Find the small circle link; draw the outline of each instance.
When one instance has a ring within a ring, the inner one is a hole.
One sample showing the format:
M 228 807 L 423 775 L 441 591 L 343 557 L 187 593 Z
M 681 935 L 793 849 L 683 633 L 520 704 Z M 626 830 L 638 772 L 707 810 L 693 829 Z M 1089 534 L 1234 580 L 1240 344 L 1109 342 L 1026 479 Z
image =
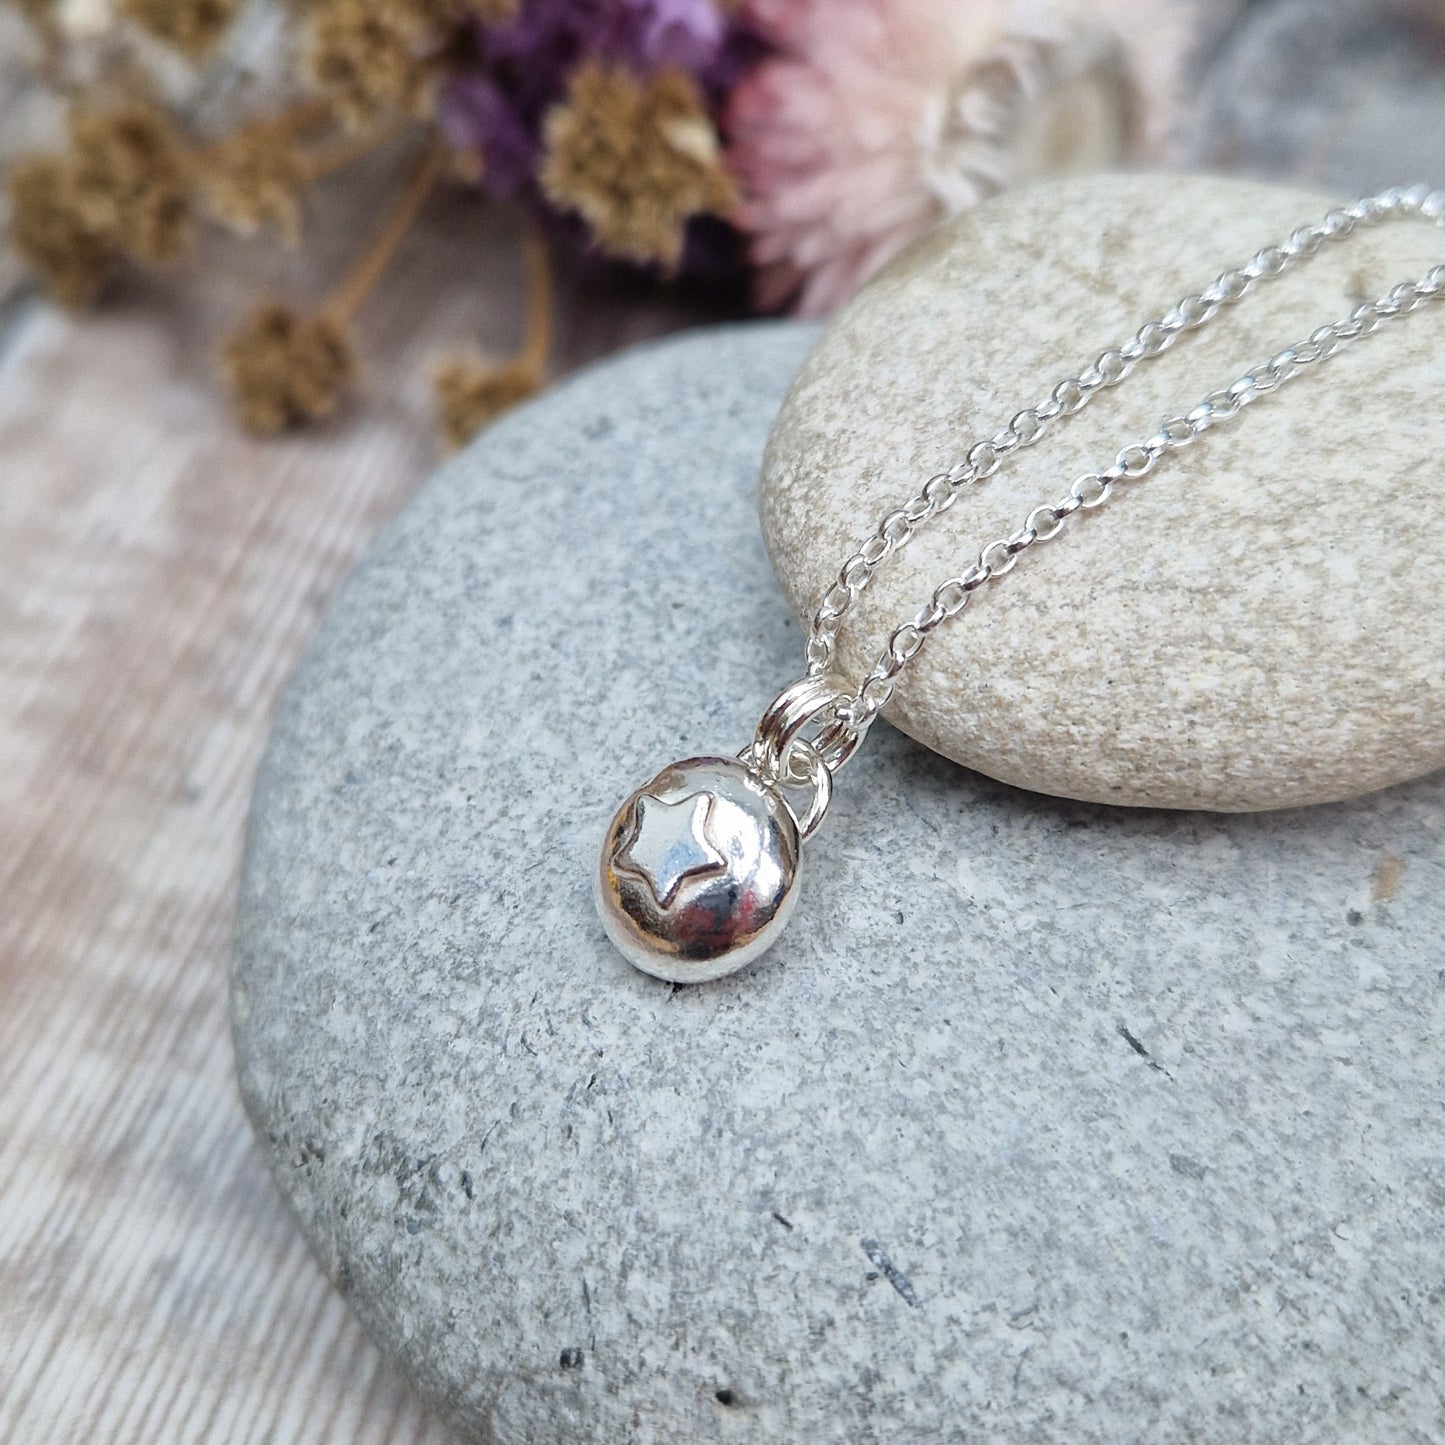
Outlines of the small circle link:
M 1078 380 L 1066 380 L 1055 388 L 1054 397 L 1064 412 L 1070 414 L 1077 412 L 1086 402 L 1088 394 Z
M 896 549 L 905 545 L 911 537 L 913 526 L 905 510 L 899 509 L 889 514 L 880 525 L 879 531 L 890 547 Z
M 970 594 L 958 579 L 948 579 L 935 591 L 934 601 L 943 612 L 946 618 L 956 616 L 967 604 Z
M 1034 409 L 1027 409 L 1016 414 L 1009 425 L 1022 446 L 1031 446 L 1045 430 L 1045 424 Z
M 1097 474 L 1090 473 L 1080 477 L 1071 484 L 1070 493 L 1084 509 L 1091 509 L 1100 505 L 1107 500 L 1111 491 L 1110 484 Z
M 1001 463 L 996 449 L 990 441 L 984 441 L 976 444 L 968 453 L 968 459 L 976 477 L 982 479 L 993 475 Z
M 953 483 L 948 473 L 940 473 L 930 478 L 923 488 L 921 495 L 931 509 L 941 509 L 951 499 L 954 488 Z
M 1026 520 L 1026 526 L 1034 535 L 1036 542 L 1046 542 L 1052 540 L 1065 527 L 1065 518 L 1058 516 L 1054 507 L 1047 504 L 1035 508 L 1029 514 Z
M 1008 538 L 1000 538 L 986 545 L 980 553 L 979 560 L 980 566 L 989 572 L 991 578 L 997 578 L 1008 574 L 1018 563 L 1018 553 L 1010 551 Z
M 932 632 L 947 619 L 947 613 L 935 594 L 916 614 L 912 624 L 915 629 L 925 635 Z
M 1138 333 L 1139 340 L 1147 355 L 1157 355 L 1171 344 L 1172 337 L 1168 330 L 1157 322 L 1149 322 Z
M 865 682 L 858 696 L 866 715 L 870 720 L 885 706 L 892 696 L 893 688 L 890 678 L 875 672 Z
M 1195 294 L 1185 298 L 1180 304 L 1179 313 L 1188 327 L 1194 329 L 1206 323 L 1213 315 L 1214 309 L 1203 296 Z
M 820 752 L 803 738 L 797 738 L 789 747 L 782 776 L 772 782 L 775 787 L 792 789 L 811 788 L 812 794 L 808 807 L 801 815 L 795 811 L 790 801 L 784 799 L 803 840 L 812 837 L 824 819 L 832 800 L 834 784 L 833 772 Z
M 888 640 L 887 648 L 892 660 L 900 667 L 912 659 L 922 647 L 925 635 L 913 623 L 905 623 L 894 631 Z
M 1153 467 L 1155 458 L 1145 446 L 1136 443 L 1124 448 L 1118 455 L 1118 463 L 1122 476 L 1132 479 L 1144 476 Z

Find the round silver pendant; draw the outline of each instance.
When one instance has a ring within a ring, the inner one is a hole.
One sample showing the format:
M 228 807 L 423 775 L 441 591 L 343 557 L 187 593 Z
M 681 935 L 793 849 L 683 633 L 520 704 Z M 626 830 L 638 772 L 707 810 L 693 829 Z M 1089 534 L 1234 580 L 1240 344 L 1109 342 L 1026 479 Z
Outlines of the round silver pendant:
M 674 763 L 629 797 L 615 815 L 605 837 L 596 881 L 599 912 L 609 937 L 630 963 L 648 974 L 672 982 L 701 982 L 719 978 L 746 965 L 767 949 L 784 926 L 796 900 L 800 847 L 799 826 L 783 798 L 735 758 L 701 757 Z

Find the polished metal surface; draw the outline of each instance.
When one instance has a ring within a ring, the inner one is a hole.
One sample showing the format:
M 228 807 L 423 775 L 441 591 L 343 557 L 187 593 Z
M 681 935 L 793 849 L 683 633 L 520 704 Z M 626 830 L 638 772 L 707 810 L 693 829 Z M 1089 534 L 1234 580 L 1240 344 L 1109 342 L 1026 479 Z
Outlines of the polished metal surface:
M 912 620 L 895 628 L 869 674 L 855 687 L 833 674 L 841 625 L 879 567 L 933 518 L 948 510 L 963 489 L 995 475 L 1009 455 L 1036 443 L 1054 423 L 1080 412 L 1100 392 L 1113 387 L 1262 284 L 1368 226 L 1412 217 L 1445 227 L 1445 190 L 1396 188 L 1336 210 L 1230 270 L 1051 391 L 1041 403 L 1016 414 L 1007 426 L 925 483 L 916 496 L 889 513 L 844 565 L 812 619 L 805 674 L 771 703 L 739 760 L 699 759 L 676 765 L 625 803 L 607 836 L 599 879 L 599 899 L 610 937 L 638 968 L 675 981 L 717 978 L 756 957 L 774 938 L 791 905 L 799 844 L 820 826 L 831 800 L 833 774 L 845 765 L 893 694 L 898 678 L 936 629 L 963 612 L 975 590 L 1012 572 L 1025 550 L 1053 539 L 1079 514 L 1106 505 L 1119 483 L 1143 479 L 1169 454 L 1187 446 L 1308 369 L 1445 295 L 1445 264 L 1403 283 L 1284 349 L 1182 414 L 1167 418 L 1150 437 L 1123 448 L 1109 467 L 1080 475 L 1060 500 L 1033 508 L 1021 528 L 982 547 L 963 571 L 939 584 Z M 796 812 L 786 794 L 806 790 L 808 806 Z
M 795 902 L 801 840 L 799 826 L 779 790 L 766 785 L 755 770 L 737 759 L 700 757 L 673 764 L 633 794 L 621 805 L 606 834 L 596 880 L 598 908 L 609 937 L 631 963 L 653 976 L 673 982 L 703 982 L 736 971 L 764 952 L 784 925 Z

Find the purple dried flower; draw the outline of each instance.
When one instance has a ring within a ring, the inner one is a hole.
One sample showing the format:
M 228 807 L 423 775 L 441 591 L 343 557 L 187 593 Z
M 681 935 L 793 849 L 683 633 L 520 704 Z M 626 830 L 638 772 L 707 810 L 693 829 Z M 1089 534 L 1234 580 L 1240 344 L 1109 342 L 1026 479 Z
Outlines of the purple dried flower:
M 442 94 L 438 114 L 446 135 L 457 149 L 473 151 L 482 159 L 484 188 L 492 195 L 527 202 L 551 230 L 576 231 L 585 250 L 587 231 L 551 210 L 536 183 L 544 152 L 543 128 L 546 115 L 567 96 L 570 79 L 584 61 L 623 66 L 641 76 L 678 69 L 692 77 L 715 116 L 736 84 L 765 53 L 757 37 L 713 0 L 523 0 L 516 14 L 506 21 L 473 23 L 473 55 L 458 68 Z M 712 278 L 734 270 L 738 253 L 728 226 L 716 222 L 690 225 L 682 272 Z
M 626 7 L 634 13 L 640 57 L 646 65 L 655 68 L 671 67 L 684 69 L 696 75 L 705 74 L 717 59 L 728 30 L 728 22 L 710 0 L 625 0 Z
M 528 124 L 512 98 L 480 71 L 467 71 L 453 78 L 443 91 L 437 107 L 437 119 L 450 144 L 459 151 L 474 151 L 483 158 L 485 186 L 489 193 L 510 200 L 524 193 L 535 177 L 540 148 L 536 130 Z

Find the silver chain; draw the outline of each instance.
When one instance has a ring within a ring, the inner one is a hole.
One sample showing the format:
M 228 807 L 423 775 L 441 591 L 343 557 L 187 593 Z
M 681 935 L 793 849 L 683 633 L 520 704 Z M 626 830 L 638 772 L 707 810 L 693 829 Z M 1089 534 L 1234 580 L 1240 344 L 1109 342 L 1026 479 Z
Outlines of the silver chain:
M 929 479 L 917 496 L 887 515 L 847 562 L 817 611 L 808 643 L 806 674 L 772 701 L 739 758 L 693 757 L 672 764 L 625 799 L 605 833 L 594 884 L 603 927 L 625 957 L 642 971 L 677 984 L 721 978 L 761 955 L 784 925 L 797 892 L 802 843 L 818 828 L 830 806 L 836 772 L 846 763 L 893 694 L 899 677 L 939 627 L 961 613 L 979 587 L 1011 572 L 1026 549 L 1056 537 L 1078 514 L 1104 506 L 1119 483 L 1147 476 L 1162 460 L 1318 363 L 1445 293 L 1445 264 L 1401 285 L 1273 356 L 1183 415 L 1169 417 L 1146 439 L 1124 448 L 1108 468 L 1080 476 L 1057 503 L 1033 508 L 1020 529 L 987 544 L 960 574 L 941 583 L 912 620 L 893 629 L 880 656 L 855 690 L 834 672 L 840 627 L 880 565 L 955 501 L 962 488 L 994 475 L 1011 453 L 1035 444 L 1055 421 L 1078 413 L 1099 392 L 1119 384 L 1141 363 L 1166 352 L 1184 333 L 1199 329 L 1252 288 L 1368 224 L 1414 215 L 1445 225 L 1445 191 L 1396 189 L 1336 211 L 1230 271 L 1055 388 L 1042 404 L 1017 414 L 1004 430 L 972 447 L 961 462 Z
M 885 560 L 905 547 L 919 529 L 951 507 L 964 489 L 995 475 L 1007 457 L 1040 441 L 1056 420 L 1076 415 L 1099 393 L 1126 381 L 1139 364 L 1164 354 L 1185 334 L 1199 329 L 1254 288 L 1366 226 L 1415 216 L 1445 227 L 1445 192 L 1420 186 L 1393 189 L 1330 212 L 1318 225 L 1298 228 L 1277 246 L 1267 247 L 1143 327 L 1124 344 L 1105 351 L 1077 376 L 1060 382 L 1039 405 L 1021 411 L 996 435 L 973 445 L 959 462 L 929 478 L 917 495 L 886 515 L 845 564 L 814 615 L 807 647 L 807 676 L 782 693 L 765 715 L 747 755 L 768 777 L 788 787 L 811 786 L 815 795 L 808 833 L 821 821 L 829 789 L 819 778 L 843 766 L 892 696 L 900 675 L 939 626 L 962 613 L 976 590 L 1010 572 L 1026 549 L 1057 537 L 1076 514 L 1104 506 L 1118 483 L 1146 477 L 1169 454 L 1185 447 L 1301 373 L 1445 293 L 1445 265 L 1436 266 L 1415 282 L 1404 282 L 1250 370 L 1185 414 L 1169 417 L 1151 436 L 1124 448 L 1108 468 L 1078 476 L 1061 500 L 1032 509 L 1021 528 L 984 546 L 965 570 L 941 583 L 911 621 L 895 627 L 870 671 L 852 694 L 840 693 L 829 680 L 841 625 Z M 810 723 L 818 729 L 811 738 L 803 732 Z

